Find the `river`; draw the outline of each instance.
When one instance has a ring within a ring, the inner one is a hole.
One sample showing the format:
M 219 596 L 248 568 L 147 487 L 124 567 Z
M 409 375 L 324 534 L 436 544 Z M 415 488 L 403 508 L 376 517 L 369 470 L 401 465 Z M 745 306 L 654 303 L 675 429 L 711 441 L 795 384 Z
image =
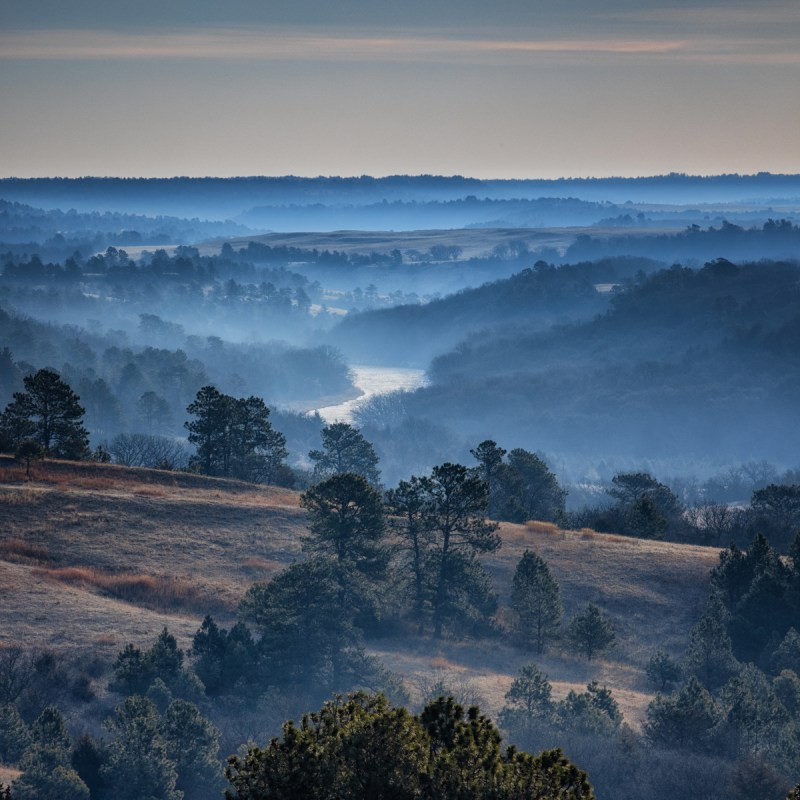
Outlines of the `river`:
M 352 421 L 352 412 L 361 404 L 375 395 L 388 393 L 399 390 L 413 390 L 426 385 L 427 381 L 424 370 L 411 368 L 368 366 L 351 365 L 350 369 L 354 376 L 354 384 L 363 393 L 356 398 L 337 404 L 316 409 L 322 417 L 328 424 L 338 421 L 348 423 Z

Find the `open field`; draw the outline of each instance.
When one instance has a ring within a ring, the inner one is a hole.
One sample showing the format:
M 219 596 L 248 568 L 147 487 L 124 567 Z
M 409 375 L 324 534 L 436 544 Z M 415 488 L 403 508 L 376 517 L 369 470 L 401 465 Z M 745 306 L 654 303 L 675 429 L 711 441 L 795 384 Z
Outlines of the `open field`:
M 231 238 L 227 240 L 234 249 L 245 247 L 251 240 L 272 247 L 289 247 L 336 251 L 352 254 L 368 255 L 374 252 L 384 254 L 396 249 L 404 253 L 411 251 L 425 252 L 436 246 L 457 246 L 463 249 L 457 260 L 488 256 L 495 247 L 524 242 L 530 250 L 549 246 L 563 252 L 580 235 L 591 231 L 592 236 L 602 238 L 623 233 L 645 236 L 674 232 L 675 228 L 654 228 L 590 227 L 570 227 L 514 228 L 461 228 L 403 231 L 380 231 L 344 230 L 328 232 L 310 232 L 276 233 Z M 218 253 L 224 241 L 220 240 L 197 245 L 201 254 L 208 255 Z M 128 254 L 135 253 L 136 247 L 127 249 Z
M 10 459 L 0 459 L 0 645 L 24 644 L 76 653 L 87 647 L 110 659 L 129 641 L 149 645 L 165 624 L 185 648 L 206 612 L 230 623 L 239 597 L 253 581 L 267 579 L 300 556 L 305 516 L 295 492 L 191 475 L 102 465 L 49 462 L 32 466 L 32 480 Z M 638 722 L 651 695 L 643 671 L 652 650 L 661 645 L 679 656 L 706 599 L 708 570 L 717 562 L 717 550 L 693 546 L 637 540 L 587 531 L 561 531 L 547 524 L 501 525 L 502 549 L 485 560 L 505 605 L 514 568 L 526 548 L 533 548 L 547 560 L 561 587 L 567 617 L 587 601 L 596 602 L 614 619 L 619 644 L 605 659 L 587 663 L 556 647 L 537 660 L 550 677 L 558 696 L 595 678 L 612 687 L 629 722 Z M 405 679 L 413 699 L 438 679 L 495 713 L 514 675 L 532 656 L 504 642 L 435 641 L 389 637 L 372 643 L 370 648 Z

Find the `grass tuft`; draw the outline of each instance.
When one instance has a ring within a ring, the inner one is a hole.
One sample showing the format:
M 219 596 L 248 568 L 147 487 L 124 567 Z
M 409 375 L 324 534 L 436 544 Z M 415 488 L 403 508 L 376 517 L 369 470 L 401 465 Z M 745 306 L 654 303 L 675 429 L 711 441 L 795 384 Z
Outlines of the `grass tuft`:
M 555 535 L 560 534 L 561 530 L 556 523 L 535 520 L 531 520 L 525 523 L 527 529 L 534 532 Z
M 7 506 L 33 506 L 38 504 L 41 498 L 39 493 L 31 489 L 25 488 L 0 490 L 0 504 Z
M 11 562 L 40 564 L 48 562 L 50 559 L 47 549 L 43 546 L 27 542 L 19 538 L 12 538 L 4 541 L 0 541 L 0 559 Z
M 219 600 L 214 601 L 205 591 L 186 581 L 171 577 L 126 573 L 114 574 L 88 567 L 71 567 L 51 568 L 41 567 L 32 571 L 35 576 L 59 581 L 68 585 L 99 590 L 117 599 L 137 605 L 160 610 L 172 610 L 179 609 L 205 612 L 211 605 L 219 605 Z

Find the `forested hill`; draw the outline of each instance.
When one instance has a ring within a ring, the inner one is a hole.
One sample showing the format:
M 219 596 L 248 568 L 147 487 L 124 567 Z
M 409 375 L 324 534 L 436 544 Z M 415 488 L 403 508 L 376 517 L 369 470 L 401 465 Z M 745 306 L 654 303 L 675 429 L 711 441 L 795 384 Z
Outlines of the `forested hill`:
M 244 235 L 250 231 L 245 226 L 230 222 L 213 222 L 165 216 L 155 216 L 107 211 L 78 212 L 72 208 L 68 210 L 38 208 L 22 203 L 0 199 L 0 247 L 3 251 L 38 253 L 45 258 L 67 257 L 77 250 L 84 250 L 86 255 L 103 250 L 110 245 L 134 246 L 145 243 L 150 246 L 191 243 L 215 237 Z
M 507 279 L 495 281 L 474 289 L 467 289 L 424 305 L 408 305 L 347 316 L 331 333 L 331 340 L 354 360 L 382 363 L 404 363 L 426 366 L 432 357 L 445 352 L 471 333 L 514 323 L 536 330 L 543 330 L 555 324 L 588 319 L 606 309 L 609 295 L 597 289 L 632 278 L 639 271 L 652 272 L 658 268 L 657 263 L 644 259 L 620 259 L 585 262 L 556 268 L 542 262 Z
M 43 207 L 74 208 L 79 211 L 112 210 L 152 214 L 174 214 L 185 216 L 220 214 L 224 218 L 259 205 L 331 203 L 336 204 L 366 204 L 388 200 L 452 200 L 472 195 L 495 199 L 553 197 L 573 197 L 590 201 L 679 203 L 717 202 L 800 197 L 800 176 L 762 173 L 755 175 L 726 175 L 706 177 L 675 174 L 642 178 L 578 178 L 550 180 L 480 180 L 458 176 L 404 175 L 375 178 L 370 176 L 305 178 L 297 176 L 221 178 L 111 178 L 93 177 L 75 178 L 0 179 L 0 197 Z
M 712 451 L 719 458 L 767 458 L 785 464 L 795 459 L 800 443 L 796 422 L 800 399 L 800 270 L 798 263 L 763 262 L 740 265 L 718 260 L 699 270 L 676 267 L 659 272 L 614 295 L 608 312 L 590 321 L 542 332 L 523 326 L 481 332 L 434 361 L 429 371 L 433 384 L 403 401 L 406 415 L 435 421 L 475 436 L 491 431 L 542 449 L 585 458 L 647 457 L 656 452 L 665 458 L 703 458 Z

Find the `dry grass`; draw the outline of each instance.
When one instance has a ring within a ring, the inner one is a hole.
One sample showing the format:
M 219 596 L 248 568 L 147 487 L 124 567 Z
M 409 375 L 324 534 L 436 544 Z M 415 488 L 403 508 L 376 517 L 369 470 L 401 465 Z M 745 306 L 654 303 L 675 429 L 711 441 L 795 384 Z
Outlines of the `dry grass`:
M 90 567 L 63 567 L 61 568 L 36 568 L 31 572 L 34 577 L 59 581 L 66 584 L 82 588 L 97 589 L 112 597 L 147 608 L 158 610 L 190 610 L 200 613 L 220 610 L 220 600 L 196 585 L 175 577 L 156 576 L 137 574 L 110 574 Z M 232 610 L 228 607 L 221 606 L 226 610 Z
M 45 461 L 27 483 L 14 463 L 0 457 L 0 606 L 4 610 L 0 643 L 32 642 L 42 647 L 84 649 L 88 646 L 111 656 L 126 642 L 148 645 L 166 624 L 185 648 L 208 610 L 227 626 L 238 598 L 253 581 L 268 579 L 300 556 L 306 518 L 295 492 L 191 475 L 102 465 Z M 557 646 L 543 656 L 522 651 L 506 640 L 475 641 L 381 640 L 378 655 L 409 682 L 423 683 L 443 671 L 483 697 L 488 711 L 497 712 L 514 676 L 525 663 L 535 659 L 549 675 L 558 696 L 596 679 L 612 687 L 631 723 L 640 720 L 649 697 L 643 669 L 652 651 L 660 645 L 679 656 L 708 595 L 708 572 L 718 559 L 718 552 L 708 548 L 633 539 L 589 530 L 565 531 L 550 523 L 534 522 L 524 525 L 500 524 L 501 550 L 484 558 L 501 600 L 500 624 L 508 625 L 513 617 L 507 609 L 512 574 L 525 549 L 533 549 L 547 561 L 561 588 L 567 619 L 587 602 L 596 602 L 613 619 L 619 643 L 604 661 L 585 663 Z
M 561 533 L 561 529 L 555 523 L 543 521 L 531 520 L 526 522 L 525 526 L 528 530 L 533 532 L 553 535 L 557 535 Z
M 0 541 L 0 559 L 13 562 L 30 563 L 38 564 L 45 563 L 49 560 L 49 555 L 46 547 L 28 542 L 18 538 L 12 538 L 4 541 Z
M 35 490 L 28 488 L 21 488 L 17 489 L 3 489 L 0 493 L 0 505 L 11 506 L 34 506 L 38 501 L 39 495 Z

